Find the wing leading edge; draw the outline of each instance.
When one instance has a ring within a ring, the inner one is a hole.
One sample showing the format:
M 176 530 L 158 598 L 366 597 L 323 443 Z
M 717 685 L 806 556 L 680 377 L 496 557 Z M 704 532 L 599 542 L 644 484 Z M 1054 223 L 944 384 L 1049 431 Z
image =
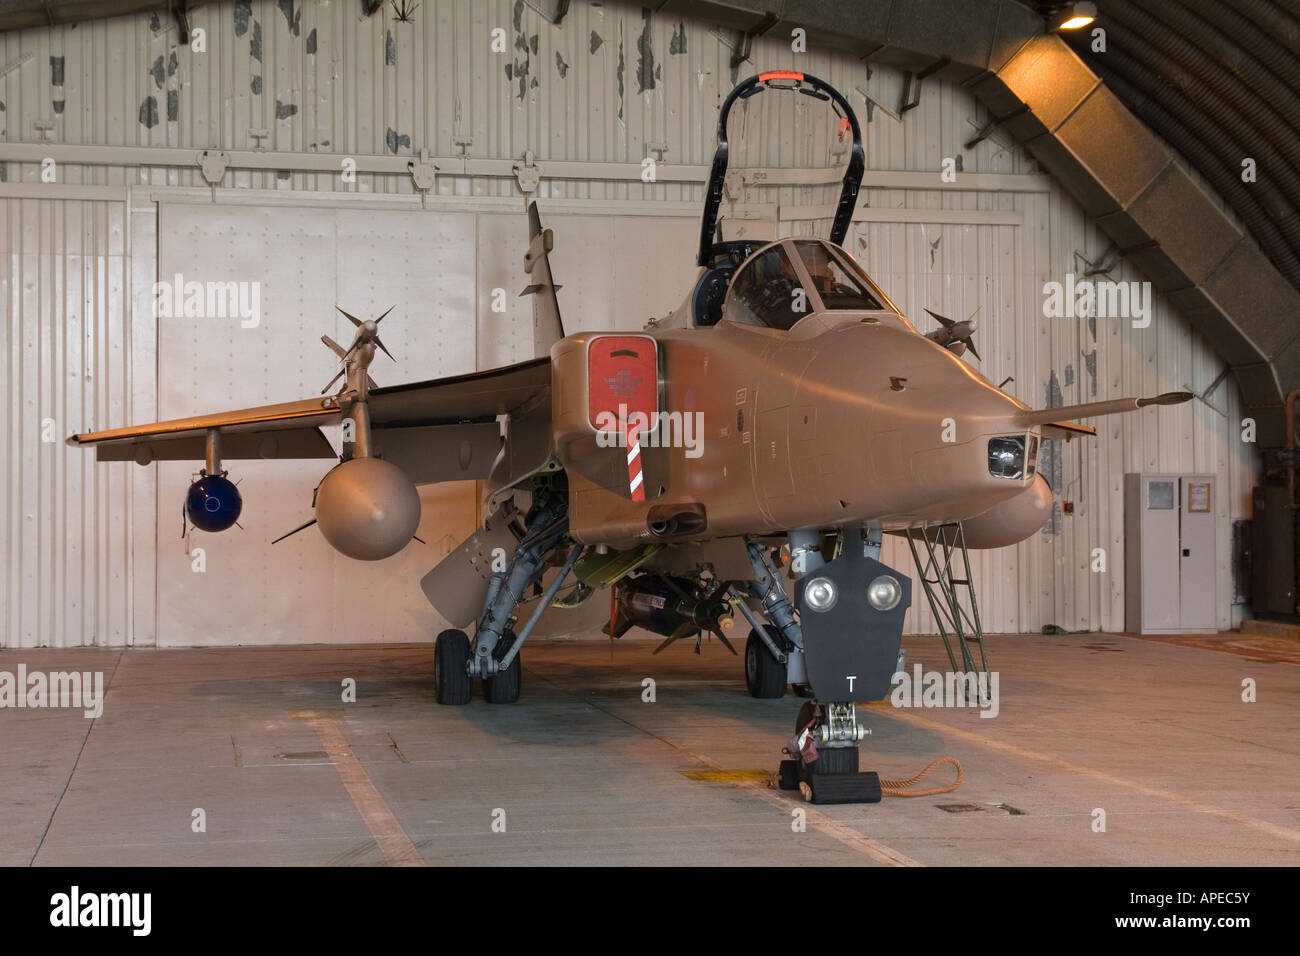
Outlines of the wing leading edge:
M 99 461 L 204 460 L 206 434 L 215 430 L 221 434 L 221 452 L 224 459 L 288 458 L 325 459 L 338 457 L 319 426 L 339 424 L 342 414 L 333 396 L 71 435 L 69 445 L 95 448 Z M 406 444 L 420 443 L 424 457 L 436 456 L 440 437 L 458 445 L 466 439 L 466 425 L 494 426 L 498 415 L 507 415 L 532 401 L 550 385 L 550 359 L 542 358 L 502 368 L 373 390 L 368 399 L 372 427 L 380 436 L 382 449 L 400 458 Z
M 80 447 L 94 447 L 99 461 L 135 461 L 146 464 L 154 460 L 203 460 L 206 434 L 215 429 L 223 435 L 222 454 L 229 459 L 269 458 L 333 458 L 336 454 L 317 426 L 338 423 L 340 416 L 338 408 L 326 404 L 333 401 L 318 398 L 100 431 L 75 434 L 69 437 L 68 444 Z

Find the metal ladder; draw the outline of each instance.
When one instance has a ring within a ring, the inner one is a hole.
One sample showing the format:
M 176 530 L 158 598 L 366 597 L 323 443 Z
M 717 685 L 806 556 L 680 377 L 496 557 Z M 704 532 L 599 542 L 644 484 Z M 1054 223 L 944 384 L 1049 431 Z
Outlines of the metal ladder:
M 975 672 L 980 669 L 987 675 L 988 669 L 978 605 L 962 523 L 909 528 L 906 533 L 910 549 L 929 604 L 954 671 Z M 980 666 L 977 670 L 971 645 L 979 649 Z M 962 666 L 958 667 L 952 637 L 960 650 Z M 961 568 L 954 568 L 954 562 L 960 554 Z M 918 548 L 918 541 L 924 545 L 924 559 Z M 962 604 L 963 589 L 969 610 Z

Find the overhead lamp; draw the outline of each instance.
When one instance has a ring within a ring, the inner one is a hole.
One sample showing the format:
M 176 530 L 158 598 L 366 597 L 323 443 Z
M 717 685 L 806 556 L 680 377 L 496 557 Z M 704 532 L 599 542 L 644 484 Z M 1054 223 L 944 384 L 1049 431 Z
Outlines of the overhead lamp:
M 1092 23 L 1096 19 L 1097 11 L 1095 3 L 1089 2 L 1066 3 L 1051 20 L 1052 31 L 1065 31 L 1079 29 Z

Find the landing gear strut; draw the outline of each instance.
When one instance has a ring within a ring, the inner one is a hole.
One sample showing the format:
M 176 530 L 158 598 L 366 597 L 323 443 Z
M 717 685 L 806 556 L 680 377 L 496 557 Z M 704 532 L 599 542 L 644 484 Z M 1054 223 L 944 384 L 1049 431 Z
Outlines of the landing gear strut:
M 796 732 L 786 749 L 791 758 L 780 762 L 779 785 L 784 790 L 801 790 L 811 802 L 820 804 L 880 802 L 882 795 L 879 776 L 875 771 L 860 772 L 860 743 L 870 731 L 857 722 L 855 704 L 844 702 L 825 704 L 809 701 L 801 709 L 796 720 Z
M 822 553 L 822 537 L 815 528 L 790 532 L 792 568 L 798 575 L 793 603 L 787 595 L 780 575 L 757 543 L 748 543 L 756 581 L 749 586 L 776 627 L 776 638 L 756 623 L 746 652 L 746 675 L 751 694 L 763 697 L 775 684 L 774 668 L 781 667 L 780 697 L 787 677 L 797 685 L 806 683 L 815 697 L 803 705 L 778 773 L 781 789 L 801 790 L 812 803 L 872 803 L 882 799 L 878 774 L 859 770 L 859 745 L 870 731 L 858 721 L 854 700 L 875 700 L 885 696 L 896 669 L 904 615 L 910 603 L 910 580 L 879 562 L 880 528 L 870 527 L 865 538 L 859 528 L 840 531 L 838 554 L 827 561 Z M 753 622 L 752 613 L 742 601 L 737 605 Z M 792 666 L 797 661 L 800 679 L 795 679 Z M 751 651 L 758 656 L 751 671 Z
M 583 548 L 574 545 L 557 575 L 538 599 L 534 612 L 517 634 L 513 629 L 515 612 L 527 590 L 539 580 L 549 561 L 568 538 L 567 489 L 559 481 L 534 488 L 534 502 L 526 518 L 525 531 L 504 571 L 493 572 L 472 647 L 464 631 L 445 631 L 438 636 L 435 654 L 435 672 L 439 704 L 463 705 L 469 703 L 473 677 L 482 678 L 484 699 L 490 703 L 515 703 L 521 691 L 520 649 L 572 569 Z
M 748 584 L 747 595 L 761 601 L 769 623 L 765 623 L 748 605 L 745 592 L 734 586 L 730 589 L 736 605 L 752 626 L 746 647 L 745 662 L 746 684 L 750 694 L 757 698 L 779 698 L 784 696 L 787 681 L 799 688 L 806 680 L 803 652 L 803 638 L 792 607 L 781 580 L 779 571 L 766 551 L 757 542 L 749 541 L 747 547 L 755 579 Z
M 497 660 L 498 670 L 492 676 L 484 677 L 482 683 L 484 699 L 490 703 L 514 703 L 518 701 L 521 689 L 521 667 L 520 656 L 517 652 L 510 663 L 504 669 L 500 665 L 500 656 Z M 513 631 L 508 629 L 503 632 L 502 639 L 494 649 L 495 653 L 504 656 L 504 652 L 514 645 L 517 639 Z

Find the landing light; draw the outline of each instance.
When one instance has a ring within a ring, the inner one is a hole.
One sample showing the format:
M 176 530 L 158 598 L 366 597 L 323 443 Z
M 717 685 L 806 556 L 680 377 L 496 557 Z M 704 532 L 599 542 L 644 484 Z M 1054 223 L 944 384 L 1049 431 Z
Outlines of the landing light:
M 830 579 L 825 577 L 818 577 L 810 581 L 804 591 L 804 599 L 811 609 L 820 612 L 824 612 L 830 610 L 836 602 L 838 596 L 836 587 Z
M 902 596 L 902 590 L 900 582 L 894 577 L 886 574 L 875 578 L 868 586 L 867 596 L 870 604 L 877 610 L 882 612 L 891 610 L 898 605 Z
M 988 443 L 988 467 L 990 475 L 997 478 L 1020 479 L 1024 476 L 1025 456 L 1025 438 L 1021 436 L 991 438 Z

